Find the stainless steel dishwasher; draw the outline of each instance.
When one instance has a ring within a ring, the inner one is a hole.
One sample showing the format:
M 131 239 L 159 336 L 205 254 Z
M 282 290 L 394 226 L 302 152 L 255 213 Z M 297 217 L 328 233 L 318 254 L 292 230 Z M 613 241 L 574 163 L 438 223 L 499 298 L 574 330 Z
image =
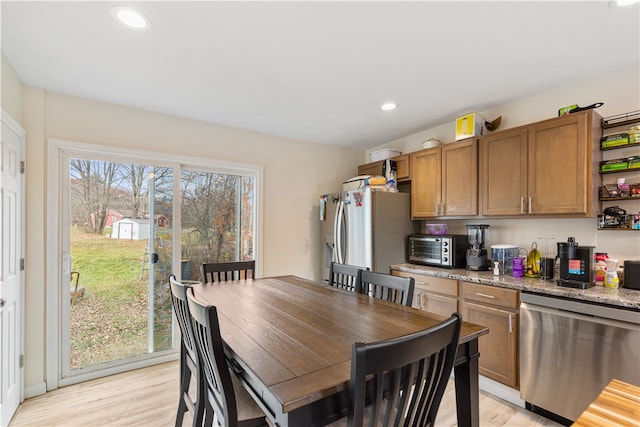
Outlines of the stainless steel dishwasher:
M 640 311 L 596 304 L 582 301 L 545 296 L 522 292 L 520 310 L 520 394 L 528 409 L 553 418 L 554 414 L 564 418 L 557 421 L 575 421 L 613 378 L 640 386 Z

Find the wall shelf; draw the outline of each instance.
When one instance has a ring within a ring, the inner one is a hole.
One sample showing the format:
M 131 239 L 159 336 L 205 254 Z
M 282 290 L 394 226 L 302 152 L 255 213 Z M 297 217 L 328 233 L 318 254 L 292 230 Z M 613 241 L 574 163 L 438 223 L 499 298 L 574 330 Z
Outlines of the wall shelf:
M 636 111 L 625 113 L 610 117 L 602 118 L 601 123 L 602 129 L 607 129 L 624 126 L 640 122 L 640 110 Z
M 638 143 L 631 143 L 618 146 L 610 147 L 600 148 L 601 151 L 607 151 L 620 149 L 624 149 L 626 148 L 640 146 L 640 142 L 636 142 Z
M 604 160 L 600 162 L 600 167 L 613 167 L 624 166 L 624 168 L 611 170 L 599 170 L 601 185 L 599 195 L 600 213 L 597 219 L 597 229 L 609 231 L 639 231 L 638 226 L 638 208 L 640 204 L 640 197 L 637 193 L 640 170 L 637 164 L 639 157 L 636 152 L 640 144 L 637 140 L 637 135 L 630 129 L 640 125 L 640 110 L 629 112 L 601 119 L 601 127 L 603 132 L 600 147 Z M 617 184 L 610 182 L 617 180 L 608 175 L 625 174 L 620 177 L 636 183 L 629 184 L 629 188 L 621 193 Z M 603 214 L 607 206 L 612 207 L 619 202 L 626 215 L 619 216 Z M 610 154 L 610 150 L 625 150 L 631 148 L 636 148 L 629 151 L 622 151 L 617 155 L 623 158 L 613 158 L 617 153 Z M 622 144 L 625 140 L 624 136 L 617 136 L 618 133 L 629 133 L 627 141 L 635 141 L 631 143 Z M 623 145 L 607 147 L 601 147 L 606 141 L 605 145 L 618 143 Z M 610 129 L 608 137 L 604 137 L 606 129 Z

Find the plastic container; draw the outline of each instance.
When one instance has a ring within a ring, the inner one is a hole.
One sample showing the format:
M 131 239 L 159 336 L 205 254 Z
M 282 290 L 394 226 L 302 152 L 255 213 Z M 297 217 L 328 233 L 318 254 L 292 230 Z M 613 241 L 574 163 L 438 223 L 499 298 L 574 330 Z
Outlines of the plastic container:
M 524 267 L 526 259 L 526 257 L 518 255 L 519 256 L 514 257 L 513 260 L 512 274 L 514 278 L 522 278 L 524 274 Z
M 440 145 L 441 145 L 441 141 L 437 139 L 433 138 L 430 138 L 423 142 L 423 148 L 426 149 L 436 147 Z
M 607 264 L 606 262 L 608 258 L 608 253 L 595 253 L 595 281 L 596 285 L 603 286 L 604 284 L 606 274 L 607 270 Z
M 607 269 L 604 282 L 604 286 L 610 288 L 619 288 L 619 279 L 617 271 L 618 259 L 610 258 L 606 260 L 607 265 Z
M 426 224 L 427 229 L 430 235 L 444 235 L 446 234 L 448 229 L 448 225 L 446 224 Z
M 518 255 L 519 249 L 517 246 L 508 244 L 500 244 L 491 246 L 491 257 L 492 263 L 497 262 L 499 263 L 498 266 L 500 274 L 504 274 L 511 275 L 513 271 L 513 259 Z

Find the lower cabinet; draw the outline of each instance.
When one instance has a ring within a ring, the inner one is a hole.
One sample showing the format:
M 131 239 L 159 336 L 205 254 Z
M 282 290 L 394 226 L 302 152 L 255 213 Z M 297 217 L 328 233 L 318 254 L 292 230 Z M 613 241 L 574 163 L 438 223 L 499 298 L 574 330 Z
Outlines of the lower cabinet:
M 464 321 L 488 327 L 489 333 L 479 338 L 479 373 L 486 377 L 515 389 L 519 389 L 519 291 L 511 289 L 413 273 L 392 269 L 392 275 L 412 277 L 416 280 L 412 307 L 447 317 L 457 311 L 461 313 Z
M 462 298 L 461 303 L 461 313 L 465 321 L 489 327 L 489 334 L 479 337 L 479 349 L 480 353 L 479 366 L 480 374 L 513 388 L 519 389 L 518 361 L 519 331 L 519 294 L 517 290 L 508 289 L 466 282 L 460 282 Z

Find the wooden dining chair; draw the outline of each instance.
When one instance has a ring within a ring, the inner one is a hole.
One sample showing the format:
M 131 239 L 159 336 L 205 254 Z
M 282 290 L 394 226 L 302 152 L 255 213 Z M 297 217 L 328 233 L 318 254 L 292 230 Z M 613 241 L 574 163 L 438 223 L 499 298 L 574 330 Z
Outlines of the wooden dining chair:
M 415 279 L 411 277 L 404 277 L 369 271 L 361 271 L 361 286 L 358 292 L 370 295 L 376 298 L 405 305 L 411 307 L 415 285 Z
M 360 288 L 361 276 L 361 272 L 369 269 L 352 265 L 331 262 L 330 267 L 330 271 L 328 284 L 331 286 L 353 292 L 355 292 Z
M 255 277 L 255 260 L 249 261 L 228 262 L 216 263 L 203 263 L 201 266 L 201 277 L 203 283 L 208 283 L 246 279 Z
M 234 373 L 230 372 L 224 350 L 224 345 L 220 332 L 216 306 L 205 305 L 197 301 L 191 288 L 187 294 L 188 302 L 199 360 L 199 365 L 206 390 L 204 426 L 247 427 L 268 426 L 265 415 L 251 395 L 247 392 Z
M 453 313 L 450 318 L 430 328 L 402 337 L 371 343 L 355 342 L 352 347 L 349 412 L 346 422 L 347 427 L 376 426 L 412 426 L 416 427 L 433 426 L 449 378 L 452 370 L 457 349 L 462 319 L 459 313 Z M 343 419 L 331 424 L 336 427 L 346 423 Z
M 173 274 L 170 277 L 170 284 L 172 304 L 177 321 L 181 332 L 180 361 L 180 398 L 175 423 L 176 427 L 182 426 L 185 412 L 191 411 L 193 419 L 193 426 L 201 426 L 204 414 L 204 385 L 199 372 L 198 367 L 197 351 L 187 299 L 187 289 L 192 285 L 182 282 L 178 282 Z M 192 396 L 189 391 L 192 377 L 195 379 L 195 396 Z

